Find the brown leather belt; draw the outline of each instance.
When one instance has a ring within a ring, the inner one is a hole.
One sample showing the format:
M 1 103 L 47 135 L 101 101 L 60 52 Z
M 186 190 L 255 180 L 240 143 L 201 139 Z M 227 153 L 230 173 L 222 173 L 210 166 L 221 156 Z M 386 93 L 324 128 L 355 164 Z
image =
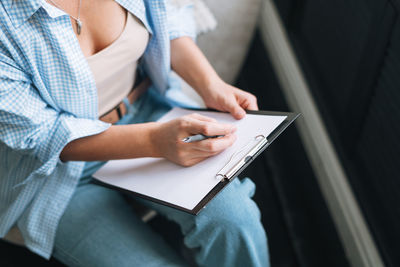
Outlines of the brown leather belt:
M 124 102 L 120 102 L 117 106 L 110 111 L 106 113 L 106 114 L 100 117 L 100 120 L 108 123 L 112 123 L 113 124 L 117 122 L 126 114 L 128 109 L 127 108 Z M 141 96 L 141 95 L 145 93 L 151 84 L 150 78 L 146 78 L 137 85 L 132 90 L 128 95 L 127 97 L 131 105 L 132 104 Z

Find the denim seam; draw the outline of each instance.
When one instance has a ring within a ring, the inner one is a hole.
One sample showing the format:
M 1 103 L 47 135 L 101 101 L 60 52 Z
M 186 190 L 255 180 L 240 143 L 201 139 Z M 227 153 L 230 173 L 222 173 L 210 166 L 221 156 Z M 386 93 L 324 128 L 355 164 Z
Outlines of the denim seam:
M 59 246 L 55 245 L 56 249 L 60 251 L 59 252 L 65 256 L 70 260 L 76 264 L 76 266 L 80 266 L 84 267 L 84 265 L 80 263 L 80 261 L 71 254 L 67 252 L 67 251 L 63 249 Z M 68 263 L 67 265 L 69 265 Z

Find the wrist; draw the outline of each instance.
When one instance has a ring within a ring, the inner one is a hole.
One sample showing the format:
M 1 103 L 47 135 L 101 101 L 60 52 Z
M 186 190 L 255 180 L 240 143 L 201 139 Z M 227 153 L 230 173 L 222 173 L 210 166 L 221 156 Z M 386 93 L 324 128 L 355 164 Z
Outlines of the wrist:
M 217 88 L 221 88 L 219 87 L 225 82 L 217 75 L 210 75 L 205 78 L 199 84 L 195 89 L 203 99 L 205 102 L 215 91 L 216 93 Z
M 161 137 L 160 132 L 162 123 L 158 122 L 151 122 L 149 123 L 148 124 L 148 143 L 149 143 L 148 147 L 149 157 L 161 157 L 161 154 L 160 147 L 158 144 Z

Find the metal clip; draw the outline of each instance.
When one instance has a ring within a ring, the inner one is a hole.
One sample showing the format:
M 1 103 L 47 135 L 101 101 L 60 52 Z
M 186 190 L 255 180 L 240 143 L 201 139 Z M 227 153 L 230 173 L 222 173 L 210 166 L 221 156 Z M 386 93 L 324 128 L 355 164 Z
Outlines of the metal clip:
M 252 161 L 257 152 L 268 143 L 268 142 L 267 138 L 263 135 L 258 135 L 253 139 L 255 140 L 260 139 L 249 151 L 246 155 L 245 155 L 234 165 L 225 172 L 225 169 L 228 168 L 234 157 L 248 147 L 250 143 L 245 146 L 241 149 L 233 154 L 227 164 L 216 174 L 216 178 L 221 178 L 221 181 L 228 180 L 232 179 L 239 170 L 246 164 L 250 161 Z

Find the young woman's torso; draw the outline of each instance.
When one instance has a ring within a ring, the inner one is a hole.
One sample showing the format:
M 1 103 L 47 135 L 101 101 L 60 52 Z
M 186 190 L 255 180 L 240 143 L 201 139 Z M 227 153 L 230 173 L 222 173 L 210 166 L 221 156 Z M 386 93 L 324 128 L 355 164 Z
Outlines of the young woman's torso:
M 55 2 L 62 10 L 77 18 L 78 10 L 80 10 L 80 15 L 79 19 L 83 22 L 80 34 L 77 33 L 76 20 L 71 17 L 71 23 L 79 42 L 82 51 L 88 62 L 96 83 L 98 98 L 98 107 L 100 116 L 105 114 L 120 103 L 125 96 L 131 91 L 135 81 L 136 76 L 135 74 L 138 60 L 143 53 L 147 44 L 149 36 L 145 26 L 133 15 L 129 13 L 115 1 L 111 0 L 73 0 L 69 3 L 64 0 L 48 0 L 50 3 Z

